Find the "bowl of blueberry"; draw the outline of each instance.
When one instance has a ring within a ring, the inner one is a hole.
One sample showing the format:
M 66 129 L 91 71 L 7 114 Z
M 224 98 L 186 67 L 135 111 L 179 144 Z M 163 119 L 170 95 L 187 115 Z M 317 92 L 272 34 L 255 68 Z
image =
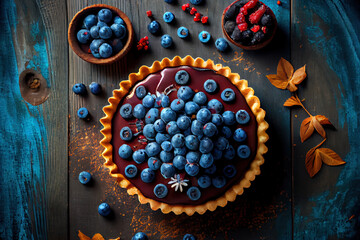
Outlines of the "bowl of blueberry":
M 222 17 L 222 25 L 223 33 L 230 42 L 239 47 L 246 50 L 258 50 L 270 43 L 274 36 L 277 28 L 277 20 L 272 10 L 263 3 L 257 0 L 237 0 L 228 6 L 224 11 Z
M 79 11 L 73 18 L 69 26 L 68 33 L 68 40 L 71 47 L 76 54 L 85 61 L 96 64 L 110 64 L 122 58 L 130 49 L 134 38 L 134 34 L 131 22 L 127 16 L 120 10 L 115 7 L 104 4 L 97 4 L 95 5 L 89 6 Z

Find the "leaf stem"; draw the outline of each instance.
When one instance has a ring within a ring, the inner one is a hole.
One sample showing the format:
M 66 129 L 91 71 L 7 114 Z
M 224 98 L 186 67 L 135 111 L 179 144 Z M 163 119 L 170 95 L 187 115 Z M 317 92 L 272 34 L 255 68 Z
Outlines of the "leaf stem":
M 295 97 L 298 101 L 301 106 L 310 117 L 313 117 L 304 106 L 298 96 L 296 92 L 295 95 L 294 93 Z
M 316 146 L 315 149 L 319 148 L 327 139 L 328 138 L 324 138 L 323 141 Z

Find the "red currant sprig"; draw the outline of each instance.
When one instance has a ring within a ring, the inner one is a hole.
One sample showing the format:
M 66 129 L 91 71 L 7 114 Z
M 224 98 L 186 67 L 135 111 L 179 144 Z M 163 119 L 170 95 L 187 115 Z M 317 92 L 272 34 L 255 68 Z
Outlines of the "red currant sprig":
M 194 21 L 196 22 L 200 22 L 204 24 L 208 23 L 208 16 L 205 16 L 198 12 L 196 8 L 194 7 L 190 8 L 190 4 L 188 3 L 182 5 L 182 10 L 185 12 L 189 13 L 189 14 L 194 16 Z
M 137 45 L 138 52 L 139 51 L 143 49 L 146 51 L 146 49 L 147 51 L 149 47 L 149 43 L 148 36 L 144 36 L 146 37 L 140 39 Z

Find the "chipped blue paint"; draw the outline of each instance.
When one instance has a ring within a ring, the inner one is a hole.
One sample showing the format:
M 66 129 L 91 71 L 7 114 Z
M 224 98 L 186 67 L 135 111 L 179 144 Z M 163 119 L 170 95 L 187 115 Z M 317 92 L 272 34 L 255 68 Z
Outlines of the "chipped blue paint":
M 360 20 L 360 15 L 351 13 L 357 9 L 352 7 L 357 2 L 355 1 L 344 3 L 340 1 L 312 1 L 302 1 L 301 4 L 306 5 L 306 17 L 302 21 L 302 25 L 307 26 L 304 31 L 305 37 L 317 52 L 324 56 L 329 66 L 337 75 L 342 82 L 338 86 L 340 93 L 340 99 L 336 99 L 336 105 L 339 115 L 339 122 L 342 128 L 347 127 L 348 134 L 349 138 L 350 150 L 345 159 L 346 163 L 343 168 L 340 174 L 336 185 L 331 191 L 327 191 L 319 195 L 311 197 L 309 201 L 313 203 L 312 212 L 306 216 L 302 215 L 299 207 L 295 211 L 295 217 L 294 221 L 299 224 L 299 231 L 295 231 L 294 239 L 303 239 L 304 235 L 303 231 L 314 239 L 327 239 L 328 237 L 347 238 L 353 238 L 360 235 L 360 218 L 359 214 L 360 210 L 360 176 L 358 172 L 360 168 L 360 149 L 359 145 L 360 139 L 359 130 L 360 122 L 360 100 L 359 96 L 360 82 L 359 65 L 360 45 L 358 37 L 360 32 L 359 24 Z M 329 31 L 325 34 L 320 27 L 320 22 L 314 19 L 319 19 L 329 27 Z M 348 220 L 352 215 L 356 215 L 354 219 Z M 348 18 L 348 14 L 352 14 L 352 19 Z M 314 18 L 313 14 L 318 17 Z
M 22 100 L 18 83 L 19 73 L 17 61 L 24 62 L 23 56 L 15 56 L 16 40 L 12 41 L 16 35 L 17 16 L 14 2 L 7 0 L 1 0 L 0 5 L 0 24 L 2 31 L 0 35 L 0 42 L 5 44 L 0 44 L 0 70 L 1 74 L 0 97 L 0 113 L 0 150 L 1 154 L 0 163 L 0 239 L 47 239 L 46 212 L 46 184 L 45 165 L 48 154 L 47 138 L 42 106 L 35 107 Z M 33 47 L 36 55 L 30 59 L 47 80 L 49 80 L 48 65 L 44 35 Z M 33 26 L 32 33 L 37 36 L 41 34 Z

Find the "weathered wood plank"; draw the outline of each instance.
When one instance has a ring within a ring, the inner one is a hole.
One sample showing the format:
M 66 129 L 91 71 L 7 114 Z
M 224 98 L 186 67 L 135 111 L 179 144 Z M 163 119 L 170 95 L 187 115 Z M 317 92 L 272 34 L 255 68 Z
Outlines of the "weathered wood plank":
M 323 165 L 319 173 L 311 180 L 307 173 L 304 164 L 306 152 L 322 141 L 321 137 L 316 133 L 309 140 L 302 144 L 299 137 L 299 129 L 302 120 L 308 116 L 301 110 L 292 110 L 292 118 L 294 133 L 294 198 L 295 202 L 294 221 L 294 239 L 303 238 L 305 232 L 310 238 L 343 239 L 356 239 L 360 234 L 357 218 L 360 209 L 359 200 L 359 179 L 357 172 L 360 163 L 358 158 L 359 154 L 359 106 L 358 89 L 360 82 L 358 71 L 359 61 L 359 37 L 360 29 L 358 24 L 359 18 L 357 1 L 293 1 L 292 32 L 292 56 L 291 60 L 295 68 L 307 64 L 308 77 L 300 88 L 299 93 L 301 99 L 305 99 L 304 103 L 310 113 L 315 115 L 319 114 L 327 116 L 334 125 L 336 130 L 326 128 L 327 139 L 323 147 L 330 148 L 336 152 L 347 162 L 345 166 L 335 167 L 330 167 Z

